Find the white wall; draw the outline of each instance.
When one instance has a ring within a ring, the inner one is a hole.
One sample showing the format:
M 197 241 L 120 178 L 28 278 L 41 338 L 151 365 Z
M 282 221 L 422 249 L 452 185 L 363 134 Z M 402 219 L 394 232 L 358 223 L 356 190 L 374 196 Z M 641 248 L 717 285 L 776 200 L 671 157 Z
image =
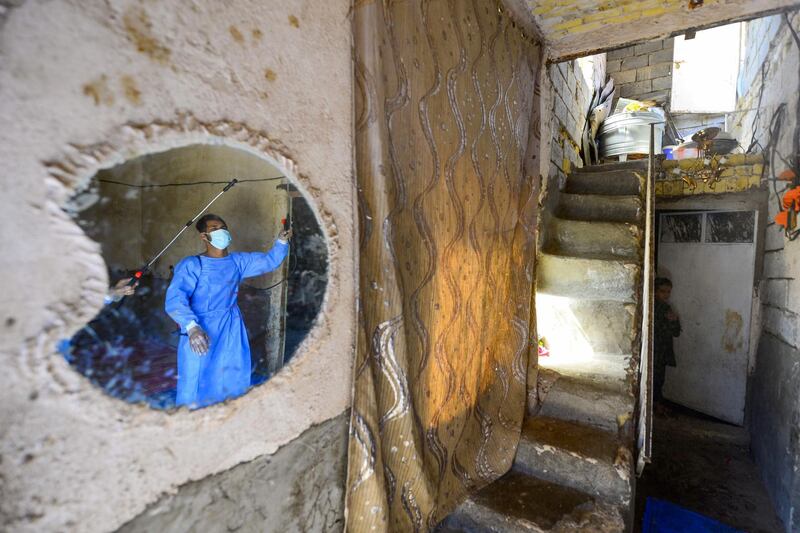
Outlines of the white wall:
M 4 305 L 0 314 L 0 392 L 1 464 L 0 524 L 13 531 L 110 531 L 129 520 L 164 493 L 174 492 L 178 486 L 275 451 L 311 426 L 341 414 L 348 406 L 354 337 L 355 265 L 351 129 L 352 97 L 350 2 L 298 0 L 284 2 L 249 0 L 173 2 L 30 0 L 7 10 L 0 34 L 0 159 L 3 163 L 0 272 Z M 60 209 L 73 190 L 100 169 L 143 154 L 198 142 L 224 144 L 260 156 L 293 178 L 315 205 L 330 247 L 330 278 L 322 319 L 286 370 L 266 384 L 233 402 L 194 412 L 162 413 L 107 397 L 69 367 L 53 348 L 57 340 L 71 335 L 98 311 L 108 281 L 97 244 L 90 242 Z

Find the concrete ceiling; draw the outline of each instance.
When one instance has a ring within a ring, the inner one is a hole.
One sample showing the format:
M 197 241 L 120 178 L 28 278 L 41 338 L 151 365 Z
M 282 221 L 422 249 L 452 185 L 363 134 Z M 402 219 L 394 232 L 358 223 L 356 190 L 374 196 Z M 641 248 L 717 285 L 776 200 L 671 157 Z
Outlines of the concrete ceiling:
M 688 29 L 700 29 L 734 21 L 750 19 L 788 9 L 800 7 L 800 0 L 704 0 L 699 7 L 690 8 L 690 0 L 504 0 L 505 6 L 522 25 L 545 42 L 549 50 L 547 58 L 551 61 L 560 61 L 637 43 L 684 33 Z

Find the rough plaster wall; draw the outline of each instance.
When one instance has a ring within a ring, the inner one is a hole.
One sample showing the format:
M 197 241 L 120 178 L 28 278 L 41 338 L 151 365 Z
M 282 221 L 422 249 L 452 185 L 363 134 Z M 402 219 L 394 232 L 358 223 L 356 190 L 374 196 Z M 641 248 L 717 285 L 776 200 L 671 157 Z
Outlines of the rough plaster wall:
M 800 444 L 798 440 L 798 424 L 800 411 L 800 278 L 800 242 L 788 242 L 773 221 L 777 208 L 777 197 L 770 185 L 769 210 L 765 241 L 763 276 L 759 292 L 762 308 L 762 330 L 756 362 L 749 389 L 749 422 L 754 454 L 763 474 L 764 480 L 788 531 L 800 529 L 800 497 L 796 470 L 800 465 Z M 756 130 L 756 138 L 763 147 L 767 141 L 769 123 L 778 105 L 783 102 L 788 104 L 787 119 L 777 147 L 784 157 L 791 157 L 797 95 L 800 90 L 798 51 L 792 41 L 787 27 L 783 26 L 774 36 L 765 55 L 759 48 L 746 48 L 745 65 L 753 53 L 769 59 L 770 63 Z M 755 75 L 737 104 L 737 111 L 730 116 L 728 121 L 741 143 L 747 147 L 753 132 L 752 126 L 761 86 L 760 75 Z M 763 30 L 764 21 L 754 23 L 747 33 Z M 779 162 L 776 174 L 786 168 Z M 751 71 L 760 71 L 760 66 L 755 66 Z M 778 185 L 779 194 L 785 186 Z
M 705 0 L 703 7 L 690 10 L 688 0 L 609 0 L 601 2 L 594 0 L 579 0 L 566 2 L 562 0 L 504 0 L 515 13 L 527 12 L 548 46 L 550 60 L 563 60 L 599 51 L 673 36 L 687 29 L 713 26 L 729 20 L 750 18 L 769 11 L 797 5 L 796 0 Z
M 144 512 L 120 528 L 119 533 L 171 533 L 225 531 L 276 533 L 292 532 L 325 533 L 343 530 L 343 506 L 348 420 L 344 414 L 335 418 L 308 430 L 272 455 L 263 456 L 226 471 L 180 487 L 176 494 L 163 497 Z
M 180 2 L 119 0 L 88 2 L 29 0 L 7 12 L 0 34 L 0 112 L 0 159 L 9 170 L 2 179 L 4 215 L 11 221 L 0 229 L 4 250 L 0 264 L 5 304 L 0 316 L 0 406 L 0 510 L 4 527 L 16 531 L 111 531 L 178 486 L 276 451 L 307 428 L 341 414 L 349 404 L 354 312 L 354 212 L 351 145 L 352 85 L 349 2 L 298 0 L 283 2 L 189 0 Z M 262 157 L 288 173 L 314 202 L 330 247 L 330 280 L 321 320 L 285 371 L 243 398 L 199 411 L 164 413 L 110 399 L 70 369 L 53 348 L 56 340 L 70 335 L 99 310 L 108 279 L 96 244 L 89 241 L 58 207 L 79 184 L 99 170 L 138 155 L 197 142 L 226 144 Z

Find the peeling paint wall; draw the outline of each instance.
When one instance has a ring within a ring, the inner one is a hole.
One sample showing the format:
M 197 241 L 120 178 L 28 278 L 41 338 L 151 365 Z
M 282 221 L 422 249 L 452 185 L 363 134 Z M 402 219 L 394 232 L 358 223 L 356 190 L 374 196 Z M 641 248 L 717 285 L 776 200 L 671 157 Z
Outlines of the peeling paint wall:
M 340 415 L 349 405 L 354 336 L 355 268 L 354 252 L 355 212 L 352 166 L 352 90 L 350 2 L 295 0 L 280 3 L 251 0 L 173 2 L 122 0 L 80 2 L 31 0 L 2 4 L 0 36 L 0 158 L 7 170 L 2 179 L 4 215 L 9 222 L 0 228 L 4 251 L 0 258 L 4 304 L 0 314 L 0 479 L 0 529 L 19 531 L 111 531 L 186 484 L 274 453 L 313 425 Z M 68 337 L 98 312 L 108 281 L 98 245 L 90 241 L 59 207 L 96 172 L 137 156 L 195 143 L 224 144 L 264 159 L 290 177 L 310 200 L 326 237 L 330 259 L 329 283 L 321 317 L 289 366 L 273 379 L 238 400 L 197 411 L 161 412 L 111 399 L 71 369 L 55 349 L 57 340 Z M 285 470 L 285 483 L 291 483 L 296 471 Z
M 796 472 L 800 465 L 800 351 L 800 241 L 789 242 L 773 221 L 786 183 L 776 183 L 777 187 L 766 183 L 770 191 L 763 263 L 763 274 L 759 289 L 759 298 L 761 303 L 762 329 L 756 360 L 749 387 L 749 427 L 752 438 L 751 446 L 769 492 L 788 531 L 796 531 L 800 526 L 800 479 Z M 787 26 L 777 21 L 764 19 L 747 24 L 747 35 L 762 35 L 770 41 L 766 44 L 749 39 L 745 55 L 746 68 L 739 84 L 747 90 L 738 100 L 737 111 L 728 117 L 734 133 L 745 147 L 754 138 L 760 149 L 768 146 L 770 122 L 781 103 L 787 104 L 783 130 L 776 140 L 778 152 L 788 159 L 793 153 L 792 138 L 797 122 L 796 113 L 800 91 L 800 55 Z M 765 84 L 761 84 L 761 66 L 754 58 L 768 58 L 768 70 Z M 767 176 L 778 174 L 786 168 L 779 158 L 775 158 Z M 792 17 L 794 28 L 800 27 L 800 20 L 796 15 Z M 770 151 L 765 152 L 769 162 Z

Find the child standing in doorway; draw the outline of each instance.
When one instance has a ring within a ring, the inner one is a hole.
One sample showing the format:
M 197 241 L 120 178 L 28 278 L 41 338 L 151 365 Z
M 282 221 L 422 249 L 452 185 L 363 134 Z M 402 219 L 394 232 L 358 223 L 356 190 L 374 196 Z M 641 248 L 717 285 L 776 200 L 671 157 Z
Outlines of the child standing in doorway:
M 676 367 L 676 361 L 673 344 L 673 338 L 679 336 L 681 332 L 681 327 L 679 319 L 668 302 L 671 295 L 672 283 L 668 278 L 660 277 L 655 280 L 654 288 L 655 292 L 654 313 L 654 364 L 653 373 L 654 398 L 658 403 L 664 399 L 662 390 L 665 380 L 666 366 Z

